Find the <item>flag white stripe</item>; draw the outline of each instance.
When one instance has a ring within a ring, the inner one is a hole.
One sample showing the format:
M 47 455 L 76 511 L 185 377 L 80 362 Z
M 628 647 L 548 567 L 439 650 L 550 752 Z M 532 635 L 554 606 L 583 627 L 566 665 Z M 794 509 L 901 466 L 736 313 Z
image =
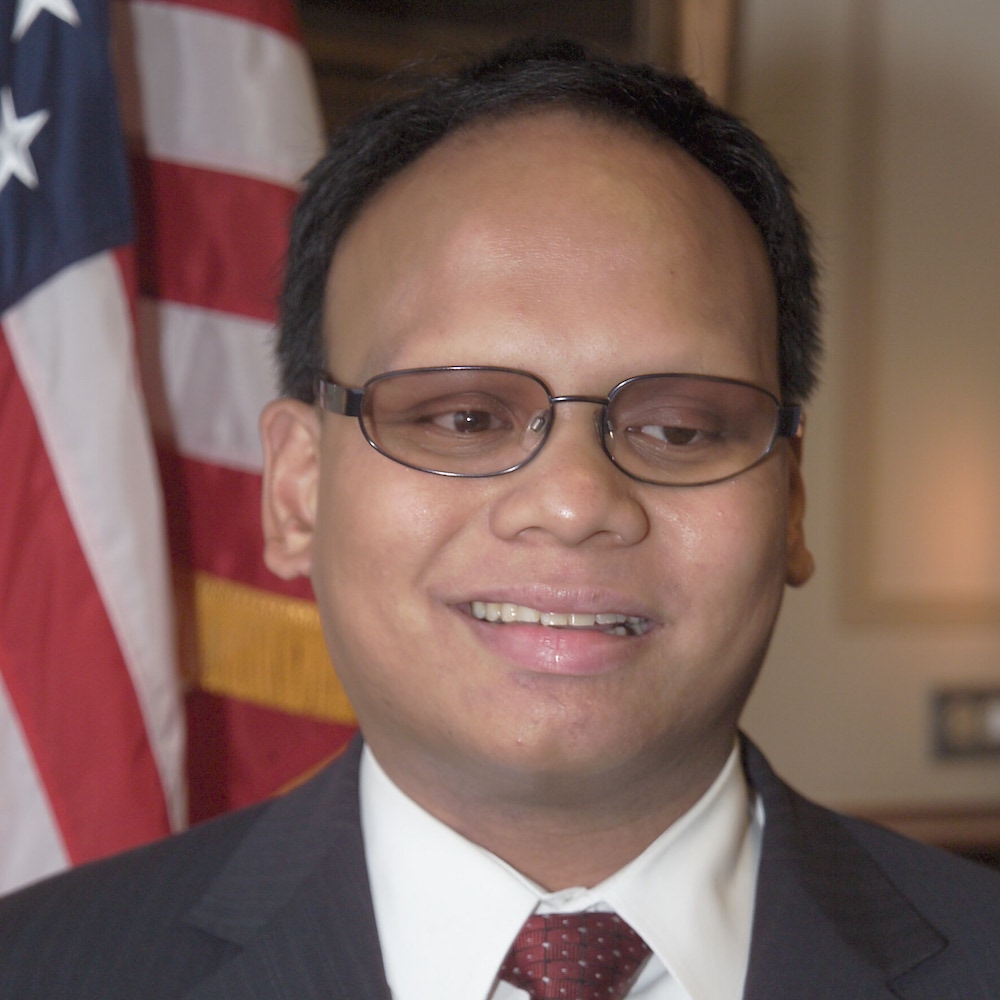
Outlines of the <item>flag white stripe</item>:
M 69 864 L 69 859 L 46 793 L 6 687 L 0 674 L 0 894 L 12 891 L 36 880 L 66 868 Z
M 157 331 L 167 414 L 150 399 L 151 418 L 158 434 L 172 434 L 178 450 L 186 456 L 259 474 L 263 465 L 257 424 L 262 408 L 278 394 L 269 341 L 273 332 L 273 324 L 191 306 L 143 299 L 140 303 L 140 329 Z
M 2 317 L 11 351 L 32 407 L 65 503 L 131 675 L 163 785 L 171 822 L 176 828 L 184 824 L 186 799 L 182 771 L 184 731 L 178 687 L 161 493 L 146 416 L 138 385 L 130 315 L 119 269 L 110 254 L 100 254 L 70 266 L 34 290 Z
M 120 85 L 123 123 L 129 137 L 141 141 L 149 157 L 251 177 L 293 187 L 322 152 L 318 139 L 322 134 L 308 61 L 302 47 L 281 33 L 235 18 L 178 5 L 135 0 L 112 5 L 114 18 L 131 17 L 131 27 L 116 24 L 113 37 L 123 45 L 131 38 L 132 54 L 116 45 L 115 62 Z

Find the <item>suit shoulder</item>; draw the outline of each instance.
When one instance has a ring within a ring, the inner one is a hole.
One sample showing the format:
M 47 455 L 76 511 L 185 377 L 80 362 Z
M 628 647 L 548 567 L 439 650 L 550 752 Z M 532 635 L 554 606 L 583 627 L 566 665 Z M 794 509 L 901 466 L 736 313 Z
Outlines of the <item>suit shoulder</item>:
M 119 996 L 106 991 L 108 982 L 131 983 L 132 995 L 154 996 L 154 970 L 159 966 L 186 966 L 200 975 L 223 957 L 200 948 L 196 931 L 185 926 L 183 918 L 268 806 L 264 805 L 237 812 L 152 844 L 57 875 L 0 899 L 0 996 L 77 997 Z
M 917 842 L 873 823 L 841 815 L 840 820 L 865 848 L 890 880 L 903 889 L 925 912 L 969 917 L 976 921 L 989 914 L 1000 936 L 1000 873 L 983 865 L 942 849 Z
M 183 832 L 101 860 L 84 864 L 31 885 L 0 899 L 0 942 L 16 929 L 15 922 L 8 919 L 10 913 L 22 915 L 51 904 L 74 902 L 92 906 L 102 906 L 106 897 L 111 897 L 113 907 L 127 905 L 134 889 L 136 898 L 143 896 L 162 882 L 173 886 L 172 895 L 178 895 L 214 870 L 243 838 L 267 804 L 263 804 L 235 812 L 206 822 Z M 188 876 L 177 881 L 184 872 Z
M 893 984 L 899 996 L 1000 997 L 1000 970 L 995 959 L 1000 950 L 1000 875 L 963 858 L 911 840 L 873 824 L 832 811 L 798 794 L 776 776 L 759 751 L 748 742 L 744 742 L 744 758 L 751 783 L 763 800 L 765 817 L 755 928 L 771 962 L 781 961 L 790 934 L 800 933 L 800 926 L 789 928 L 789 907 L 798 905 L 797 918 L 805 927 L 807 915 L 821 916 L 820 926 L 833 928 L 854 953 Z
M 343 822 L 359 831 L 356 778 L 358 747 L 288 794 L 194 827 L 186 832 L 108 859 L 90 864 L 36 884 L 0 900 L 0 997 L 45 1000 L 176 1000 L 240 951 L 240 941 L 228 934 L 207 933 L 197 915 L 210 905 L 220 880 L 226 880 L 232 907 L 247 909 L 256 887 L 275 900 L 305 877 L 330 840 L 332 814 L 348 817 Z

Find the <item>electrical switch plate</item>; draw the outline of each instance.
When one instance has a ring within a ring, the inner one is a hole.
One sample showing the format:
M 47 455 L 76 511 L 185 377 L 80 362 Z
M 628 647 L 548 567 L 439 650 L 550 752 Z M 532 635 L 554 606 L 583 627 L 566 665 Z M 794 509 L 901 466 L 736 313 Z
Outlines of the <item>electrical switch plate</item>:
M 933 696 L 933 718 L 935 754 L 941 758 L 964 757 L 1000 756 L 1000 687 L 965 687 L 938 690 Z

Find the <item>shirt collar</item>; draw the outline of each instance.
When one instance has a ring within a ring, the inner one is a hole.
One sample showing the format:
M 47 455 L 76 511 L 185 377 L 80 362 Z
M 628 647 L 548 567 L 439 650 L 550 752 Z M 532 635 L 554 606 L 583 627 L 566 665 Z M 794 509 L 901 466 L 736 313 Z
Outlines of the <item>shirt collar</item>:
M 531 913 L 613 909 L 635 928 L 692 999 L 741 997 L 748 956 L 763 814 L 759 803 L 753 811 L 736 748 L 708 792 L 638 857 L 597 886 L 547 893 L 494 855 L 456 833 L 413 802 L 392 783 L 366 745 L 360 771 L 361 820 L 372 895 L 387 978 L 395 1000 L 485 1000 L 491 993 L 496 973 L 520 927 Z M 448 931 L 447 961 L 437 959 L 443 927 Z

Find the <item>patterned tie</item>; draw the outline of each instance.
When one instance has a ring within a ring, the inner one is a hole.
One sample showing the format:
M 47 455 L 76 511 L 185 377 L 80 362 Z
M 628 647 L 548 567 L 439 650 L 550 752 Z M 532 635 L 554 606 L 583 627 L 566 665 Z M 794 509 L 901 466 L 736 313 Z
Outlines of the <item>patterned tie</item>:
M 515 940 L 500 970 L 500 978 L 528 992 L 533 1000 L 622 1000 L 651 949 L 628 924 L 615 914 L 587 912 L 576 914 L 533 915 L 528 919 Z

